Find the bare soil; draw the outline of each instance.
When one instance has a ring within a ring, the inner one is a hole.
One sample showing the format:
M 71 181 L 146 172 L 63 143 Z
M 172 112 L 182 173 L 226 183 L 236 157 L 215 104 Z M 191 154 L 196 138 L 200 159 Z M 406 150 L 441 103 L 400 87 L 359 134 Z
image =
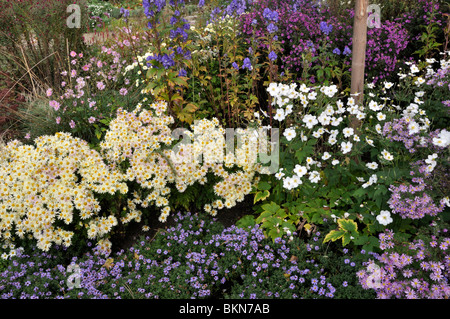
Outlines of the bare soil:
M 143 236 L 152 238 L 156 235 L 158 231 L 167 229 L 175 225 L 175 222 L 173 217 L 174 213 L 171 214 L 168 220 L 164 223 L 159 222 L 158 219 L 159 214 L 156 211 L 149 219 L 148 221 L 144 222 L 130 224 L 126 232 L 119 235 L 114 236 L 111 238 L 112 246 L 114 251 L 126 250 L 131 247 Z M 227 209 L 223 209 L 217 213 L 215 217 L 216 221 L 220 223 L 225 227 L 228 227 L 233 225 L 242 217 L 253 213 L 253 197 L 248 194 L 245 200 L 234 207 Z M 150 230 L 145 232 L 141 229 L 145 225 L 149 226 Z

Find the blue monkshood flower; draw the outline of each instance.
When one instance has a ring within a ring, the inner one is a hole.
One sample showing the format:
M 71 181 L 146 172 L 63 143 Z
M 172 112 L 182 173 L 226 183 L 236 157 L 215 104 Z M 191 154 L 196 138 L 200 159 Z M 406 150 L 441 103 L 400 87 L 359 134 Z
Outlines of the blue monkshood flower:
M 225 10 L 227 15 L 232 16 L 235 14 L 237 16 L 241 15 L 242 14 L 246 11 L 247 7 L 247 1 L 245 0 L 232 0 L 230 4 L 227 6 Z
M 263 16 L 264 18 L 269 20 L 269 17 L 272 11 L 268 8 L 265 8 L 263 12 Z
M 278 27 L 272 23 L 271 23 L 267 26 L 267 30 L 269 33 L 273 33 L 277 31 L 278 29 Z
M 278 22 L 279 18 L 279 15 L 277 11 L 272 11 L 271 18 L 272 21 L 277 22 Z
M 239 68 L 238 64 L 235 62 L 233 62 L 232 65 L 237 71 Z
M 251 47 L 249 47 L 248 51 L 250 55 L 253 55 L 253 48 Z
M 170 0 L 169 3 L 171 6 L 180 5 L 184 4 L 184 0 L 177 0 L 175 3 L 175 0 Z M 165 1 L 167 0 L 163 0 Z
M 205 4 L 205 0 L 199 0 L 198 5 L 199 8 L 203 7 Z
M 159 12 L 164 8 L 166 4 L 166 0 L 143 0 L 143 4 L 144 12 L 148 18 L 153 17 L 155 13 L 153 10 L 156 10 L 156 12 Z
M 278 12 L 274 10 L 275 11 L 270 10 L 269 8 L 265 8 L 263 12 L 263 17 L 267 20 L 271 21 L 278 22 Z
M 341 53 L 340 49 L 339 48 L 335 48 L 333 51 L 334 54 L 340 55 Z
M 186 77 L 187 75 L 187 71 L 185 69 L 181 68 L 179 71 L 178 75 L 181 77 Z
M 345 56 L 346 54 L 346 56 L 351 54 L 351 48 L 350 50 L 348 46 L 345 46 L 343 53 Z
M 275 22 L 278 22 L 279 18 L 278 20 L 279 16 L 277 11 L 272 11 L 272 12 L 269 18 L 271 18 L 269 19 Z
M 160 61 L 165 69 L 169 69 L 171 67 L 175 65 L 175 61 L 173 59 L 173 54 L 169 55 L 165 54 L 160 58 Z
M 250 59 L 248 57 L 244 59 L 242 68 L 244 69 L 245 68 L 249 69 L 247 70 L 252 70 L 252 67 Z
M 189 60 L 191 59 L 191 52 L 190 50 L 186 50 L 185 52 L 184 50 L 183 58 Z
M 268 56 L 271 61 L 275 61 L 277 58 L 277 54 L 273 51 L 271 51 Z
M 150 0 L 143 0 L 142 7 L 143 5 L 145 15 L 148 17 L 150 17 L 151 13 L 150 12 Z
M 256 19 L 253 19 L 251 23 L 251 25 L 255 25 L 254 26 L 258 24 L 256 23 L 258 23 Z
M 308 48 L 313 52 L 315 52 L 315 48 L 314 44 L 311 40 L 307 40 L 306 44 L 307 48 Z
M 120 8 L 120 12 L 124 18 L 125 18 L 129 17 L 130 13 L 129 10 L 128 10 L 124 8 Z
M 181 33 L 184 31 L 182 28 L 178 28 L 170 30 L 169 35 L 170 38 L 173 39 L 177 38 L 180 35 L 184 37 L 185 36 Z
M 216 19 L 219 15 L 221 13 L 221 9 L 218 7 L 215 8 L 211 11 L 210 16 L 211 19 L 207 21 L 207 24 L 211 23 L 216 20 Z
M 173 25 L 177 23 L 178 19 L 174 16 L 172 16 L 169 22 L 172 26 Z
M 325 35 L 329 35 L 331 32 L 333 28 L 334 27 L 330 24 L 327 24 L 327 22 L 323 21 L 320 24 L 320 29 Z

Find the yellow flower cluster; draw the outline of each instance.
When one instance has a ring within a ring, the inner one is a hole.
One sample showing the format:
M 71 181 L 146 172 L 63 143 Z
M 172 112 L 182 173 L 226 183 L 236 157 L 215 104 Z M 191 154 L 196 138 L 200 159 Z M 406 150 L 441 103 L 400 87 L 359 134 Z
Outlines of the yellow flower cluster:
M 255 180 L 255 174 L 261 167 L 257 163 L 254 143 L 246 130 L 241 130 L 238 150 L 225 155 L 226 142 L 224 130 L 217 119 L 208 120 L 204 119 L 195 123 L 191 127 L 192 131 L 183 130 L 183 142 L 173 145 L 175 140 L 169 125 L 173 123 L 173 118 L 164 114 L 167 104 L 161 101 L 150 105 L 150 110 L 138 108 L 132 112 L 120 112 L 115 120 L 110 123 L 110 128 L 101 144 L 104 156 L 113 168 L 122 167 L 125 160 L 129 163 L 125 171 L 121 173 L 124 181 L 136 181 L 144 191 L 145 195 L 141 192 L 133 192 L 133 198 L 128 200 L 128 211 L 121 221 L 125 223 L 133 219 L 140 220 L 142 213 L 137 208 L 137 204 L 145 208 L 152 204 L 161 209 L 160 221 L 164 222 L 170 213 L 169 198 L 173 183 L 179 192 L 184 192 L 187 187 L 196 183 L 203 184 L 207 183 L 206 173 L 213 172 L 221 181 L 213 186 L 216 195 L 222 198 L 205 207 L 205 210 L 214 215 L 221 208 L 234 206 L 238 202 L 243 200 L 245 195 L 249 193 Z M 238 172 L 228 172 L 227 170 L 236 169 Z
M 73 137 L 68 133 L 57 133 L 53 136 L 41 136 L 35 140 L 35 146 L 25 145 L 18 141 L 12 141 L 1 148 L 0 156 L 0 241 L 11 242 L 17 237 L 22 238 L 26 235 L 36 238 L 38 248 L 47 251 L 53 243 L 70 247 L 75 227 L 86 228 L 88 239 L 97 239 L 101 251 L 109 252 L 111 244 L 107 237 L 119 221 L 124 224 L 133 220 L 140 221 L 142 213 L 138 208 L 153 205 L 160 209 L 160 221 L 165 222 L 170 212 L 169 196 L 174 186 L 180 192 L 184 192 L 189 185 L 208 183 L 207 174 L 212 172 L 217 182 L 210 185 L 218 199 L 203 208 L 214 216 L 219 209 L 232 207 L 249 193 L 257 181 L 256 172 L 264 173 L 264 168 L 257 161 L 255 130 L 237 130 L 238 140 L 236 151 L 234 131 L 231 141 L 217 119 L 199 121 L 191 125 L 191 130 L 184 130 L 184 137 L 189 143 L 176 143 L 176 137 L 170 127 L 175 120 L 166 114 L 167 102 L 157 102 L 144 109 L 141 104 L 132 112 L 119 110 L 117 117 L 112 121 L 98 152 L 90 148 L 87 142 Z M 98 194 L 115 195 L 119 192 L 127 195 L 127 205 L 121 217 L 101 210 Z M 139 186 L 138 190 L 129 193 L 127 183 L 136 182 Z
M 117 117 L 112 121 L 104 139 L 100 144 L 105 160 L 109 163 L 111 168 L 117 170 L 122 181 L 136 181 L 143 190 L 147 190 L 148 194 L 143 198 L 139 192 L 133 192 L 133 198 L 129 198 L 127 214 L 121 219 L 121 223 L 127 223 L 133 220 L 140 221 L 142 212 L 136 208 L 138 203 L 144 208 L 152 204 L 161 207 L 162 219 L 166 219 L 170 211 L 167 196 L 170 192 L 170 188 L 166 186 L 168 182 L 173 182 L 175 178 L 174 172 L 168 159 L 169 152 L 164 149 L 173 142 L 172 132 L 168 125 L 173 124 L 173 118 L 163 114 L 167 105 L 163 102 L 152 103 L 150 110 L 137 108 L 132 112 L 119 110 Z M 128 161 L 129 165 L 124 172 L 119 170 L 120 164 Z
M 257 172 L 264 173 L 264 168 L 257 161 L 257 146 L 258 139 L 255 138 L 255 130 L 249 129 L 236 129 L 237 147 L 235 150 L 235 139 L 234 130 L 231 132 L 226 132 L 223 128 L 219 126 L 219 122 L 215 117 L 212 121 L 204 119 L 192 125 L 194 140 L 192 144 L 193 158 L 196 159 L 202 158 L 202 162 L 194 168 L 194 172 L 206 172 L 211 171 L 221 180 L 213 186 L 215 194 L 224 200 L 218 199 L 211 204 L 206 204 L 204 208 L 206 212 L 216 215 L 218 209 L 234 207 L 238 202 L 243 201 L 245 195 L 250 193 L 252 187 L 257 181 L 254 174 Z M 201 184 L 205 181 L 200 180 Z M 265 145 L 261 143 L 260 147 Z M 228 171 L 233 168 L 232 172 Z M 225 140 L 227 136 L 229 140 Z M 265 138 L 264 142 L 268 142 Z
M 25 145 L 15 140 L 2 147 L 0 161 L 0 178 L 2 182 L 0 188 L 0 239 L 6 241 L 13 241 L 16 235 L 21 238 L 30 233 L 37 241 L 38 248 L 47 251 L 53 243 L 70 247 L 73 231 L 64 230 L 63 226 L 55 226 L 56 223 L 60 225 L 68 225 L 78 220 L 83 227 L 89 228 L 89 238 L 97 238 L 109 232 L 114 224 L 114 216 L 109 216 L 104 220 L 96 220 L 97 214 L 101 208 L 95 194 L 109 193 L 114 194 L 119 191 L 124 194 L 128 191 L 126 184 L 119 182 L 118 174 L 111 171 L 103 161 L 99 153 L 91 149 L 87 142 L 73 137 L 67 133 L 57 133 L 53 136 L 41 136 L 35 140 L 35 146 Z

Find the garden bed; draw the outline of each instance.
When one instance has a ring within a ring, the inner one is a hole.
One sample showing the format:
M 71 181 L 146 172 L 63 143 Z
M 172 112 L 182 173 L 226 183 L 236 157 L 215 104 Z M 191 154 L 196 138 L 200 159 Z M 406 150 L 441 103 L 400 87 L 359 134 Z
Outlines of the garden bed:
M 374 6 L 382 11 L 380 24 L 367 27 L 363 92 L 352 93 L 355 83 L 353 59 L 357 54 L 353 21 L 355 7 L 332 0 L 317 4 L 300 0 L 216 1 L 185 5 L 176 1 L 144 1 L 116 7 L 103 1 L 81 1 L 92 10 L 80 29 L 68 29 L 58 17 L 66 2 L 47 1 L 54 11 L 28 0 L 22 4 L 0 0 L 0 30 L 0 46 L 2 50 L 0 87 L 2 140 L 0 147 L 0 290 L 1 298 L 82 299 L 361 299 L 447 299 L 450 295 L 449 277 L 450 213 L 450 52 L 448 47 L 450 35 L 449 7 L 435 0 L 399 1 L 396 6 L 385 0 Z M 27 89 L 27 100 L 18 88 Z

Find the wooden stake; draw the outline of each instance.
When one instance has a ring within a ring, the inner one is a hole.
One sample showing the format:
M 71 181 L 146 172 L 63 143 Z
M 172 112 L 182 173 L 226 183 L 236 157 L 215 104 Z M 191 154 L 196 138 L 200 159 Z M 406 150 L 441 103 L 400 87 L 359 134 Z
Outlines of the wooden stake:
M 363 101 L 364 82 L 365 70 L 366 47 L 367 39 L 367 21 L 368 17 L 367 10 L 369 4 L 369 0 L 355 0 L 355 11 L 353 31 L 352 60 L 351 85 L 351 95 L 354 97 L 356 105 L 361 105 Z M 359 127 L 361 123 L 356 117 L 352 116 L 350 126 L 355 129 Z

